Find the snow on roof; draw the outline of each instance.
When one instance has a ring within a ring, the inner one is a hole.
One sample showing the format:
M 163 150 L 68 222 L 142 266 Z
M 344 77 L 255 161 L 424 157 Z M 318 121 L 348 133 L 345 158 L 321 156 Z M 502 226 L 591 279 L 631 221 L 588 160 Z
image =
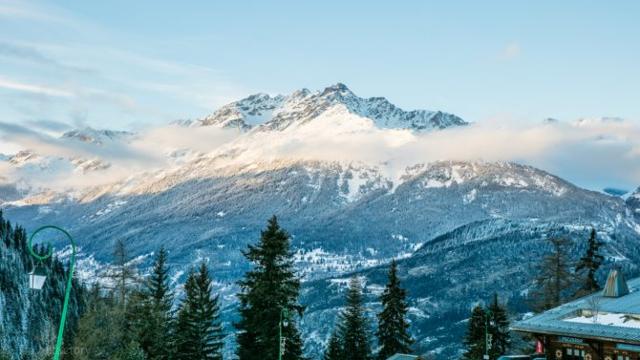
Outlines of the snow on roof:
M 418 358 L 418 356 L 414 355 L 402 354 L 398 353 L 388 358 L 387 360 L 414 360 Z
M 617 313 L 604 313 L 588 311 L 583 310 L 580 315 L 564 319 L 564 321 L 579 323 L 584 323 L 588 324 L 592 323 L 604 325 L 626 327 L 635 328 L 640 329 L 640 315 Z
M 617 341 L 625 341 L 640 344 L 640 277 L 628 281 L 629 294 L 618 297 L 606 297 L 600 292 L 578 299 L 516 323 L 510 328 L 515 331 L 568 336 L 573 337 Z

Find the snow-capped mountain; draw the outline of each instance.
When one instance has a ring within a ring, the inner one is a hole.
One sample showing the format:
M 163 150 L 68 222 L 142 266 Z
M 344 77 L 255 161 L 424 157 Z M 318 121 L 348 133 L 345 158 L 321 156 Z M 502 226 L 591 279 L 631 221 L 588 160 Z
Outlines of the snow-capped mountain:
M 608 259 L 626 267 L 630 275 L 638 272 L 640 231 L 640 189 L 626 199 L 586 190 L 538 168 L 510 162 L 458 161 L 419 161 L 403 164 L 409 160 L 374 154 L 369 161 L 351 158 L 352 154 L 341 152 L 331 159 L 333 139 L 339 138 L 346 143 L 374 136 L 374 140 L 398 144 L 409 143 L 419 136 L 456 132 L 439 130 L 468 124 L 455 115 L 422 110 L 403 111 L 382 98 L 359 98 L 341 83 L 316 92 L 303 89 L 286 96 L 258 94 L 227 105 L 201 120 L 176 122 L 168 131 L 187 130 L 201 131 L 231 129 L 234 137 L 211 150 L 153 147 L 154 151 L 171 159 L 165 168 L 129 173 L 116 180 L 67 193 L 19 191 L 29 187 L 0 187 L 0 205 L 6 208 L 7 217 L 31 229 L 42 224 L 57 224 L 72 231 L 84 253 L 91 258 L 78 268 L 87 277 L 111 256 L 114 238 L 125 240 L 132 254 L 143 259 L 162 245 L 168 247 L 176 280 L 196 261 L 206 258 L 223 294 L 226 320 L 233 318 L 235 283 L 249 266 L 240 252 L 257 240 L 266 220 L 275 213 L 292 236 L 296 263 L 305 283 L 303 301 L 308 306 L 303 325 L 310 355 L 317 355 L 341 302 L 345 277 L 354 273 L 367 278 L 368 294 L 375 295 L 383 283 L 386 263 L 393 257 L 402 259 L 401 270 L 410 293 L 413 328 L 420 349 L 438 351 L 446 358 L 456 357 L 454 344 L 471 305 L 498 290 L 516 313 L 524 311 L 522 296 L 530 284 L 529 258 L 540 258 L 548 235 L 557 234 L 576 240 L 575 257 L 583 250 L 585 234 L 594 226 L 605 241 Z M 58 140 L 71 146 L 126 148 L 137 135 L 86 129 L 67 133 Z M 5 159 L 15 167 L 51 165 L 51 158 L 27 151 Z M 105 170 L 100 162 L 69 157 L 61 159 L 77 173 L 84 166 L 89 174 Z M 305 153 L 320 151 L 323 157 L 300 156 L 301 147 Z M 378 305 L 370 297 L 372 310 Z
M 439 129 L 455 126 L 466 125 L 466 122 L 457 116 L 439 111 L 416 110 L 410 111 L 405 111 L 397 107 L 382 97 L 360 98 L 343 84 L 339 83 L 317 92 L 312 92 L 307 89 L 298 90 L 287 96 L 279 95 L 273 97 L 266 94 L 256 94 L 224 106 L 212 114 L 194 123 L 203 126 L 215 126 L 236 128 L 247 130 L 256 128 L 260 130 L 282 130 L 291 126 L 304 124 L 316 118 L 325 112 L 337 107 L 343 107 L 349 112 L 374 121 L 375 125 L 379 128 L 422 130 Z
M 488 297 L 491 291 L 499 291 L 516 312 L 525 310 L 520 294 L 529 286 L 528 264 L 540 257 L 548 234 L 561 234 L 576 241 L 576 256 L 581 253 L 589 229 L 593 225 L 607 242 L 606 253 L 632 275 L 640 258 L 637 245 L 640 230 L 623 199 L 582 189 L 541 170 L 513 163 L 443 162 L 416 165 L 405 170 L 398 180 L 387 178 L 382 170 L 368 165 L 320 162 L 275 162 L 222 168 L 208 175 L 200 171 L 214 165 L 202 159 L 162 178 L 155 178 L 133 191 L 103 192 L 82 199 L 8 208 L 6 215 L 32 228 L 38 224 L 53 223 L 69 228 L 78 239 L 85 254 L 93 254 L 90 263 L 110 260 L 113 238 L 125 239 L 133 255 L 147 255 L 162 245 L 169 247 L 174 270 L 183 272 L 197 259 L 209 259 L 209 265 L 225 293 L 225 318 L 232 316 L 234 283 L 249 266 L 240 252 L 258 238 L 266 218 L 277 213 L 283 226 L 292 234 L 297 264 L 305 281 L 303 302 L 309 305 L 304 324 L 310 354 L 318 354 L 342 300 L 342 279 L 354 270 L 372 278 L 368 282 L 371 296 L 383 283 L 384 266 L 391 257 L 401 258 L 405 281 L 410 291 L 414 331 L 421 349 L 442 351 L 446 358 L 455 357 L 453 334 L 461 334 L 470 304 Z M 375 299 L 371 299 L 371 309 L 376 310 Z

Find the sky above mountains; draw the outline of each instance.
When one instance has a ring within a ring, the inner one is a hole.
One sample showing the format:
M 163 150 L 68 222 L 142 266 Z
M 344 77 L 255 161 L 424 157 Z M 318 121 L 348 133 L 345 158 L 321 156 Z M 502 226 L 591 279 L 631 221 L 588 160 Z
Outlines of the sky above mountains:
M 640 28 L 637 24 L 640 3 L 633 1 L 612 2 L 546 1 L 530 3 L 498 1 L 426 2 L 404 1 L 305 2 L 293 1 L 244 1 L 171 3 L 152 1 L 123 1 L 95 2 L 79 1 L 51 2 L 0 0 L 0 121 L 19 123 L 50 130 L 86 125 L 130 130 L 175 119 L 201 117 L 223 104 L 256 92 L 287 93 L 302 87 L 317 89 L 339 81 L 345 83 L 361 96 L 384 96 L 405 109 L 421 108 L 447 111 L 474 122 L 497 118 L 515 122 L 536 121 L 550 116 L 570 121 L 580 117 L 615 116 L 638 120 L 640 113 L 636 101 L 640 96 L 640 48 L 637 44 Z

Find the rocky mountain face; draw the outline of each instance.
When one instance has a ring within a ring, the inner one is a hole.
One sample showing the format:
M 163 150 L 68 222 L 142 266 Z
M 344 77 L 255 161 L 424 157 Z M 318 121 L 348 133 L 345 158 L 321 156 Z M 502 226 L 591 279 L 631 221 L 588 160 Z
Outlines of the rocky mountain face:
M 631 194 L 627 199 L 626 202 L 632 212 L 636 217 L 639 221 L 640 219 L 640 186 L 636 191 Z
M 11 219 L 32 229 L 41 224 L 56 224 L 72 231 L 81 248 L 79 275 L 92 281 L 111 257 L 114 239 L 123 239 L 142 265 L 162 244 L 168 248 L 176 282 L 183 280 L 184 273 L 195 261 L 207 260 L 216 280 L 217 290 L 222 292 L 227 331 L 233 331 L 236 283 L 249 266 L 240 252 L 258 239 L 267 219 L 276 213 L 282 226 L 291 233 L 296 263 L 304 282 L 302 302 L 309 307 L 301 322 L 310 355 L 317 358 L 341 305 L 348 277 L 354 274 L 365 278 L 371 315 L 378 307 L 376 295 L 380 293 L 389 259 L 400 258 L 400 273 L 410 295 L 412 327 L 419 350 L 439 353 L 441 358 L 456 358 L 470 306 L 497 291 L 516 317 L 528 310 L 523 298 L 531 284 L 532 264 L 546 252 L 546 237 L 558 234 L 576 240 L 572 257 L 580 256 L 592 226 L 606 243 L 607 259 L 624 266 L 630 277 L 638 273 L 640 229 L 638 192 L 627 199 L 584 190 L 541 169 L 508 162 L 454 161 L 419 162 L 399 168 L 389 161 L 314 160 L 275 155 L 274 144 L 292 152 L 296 143 L 314 140 L 318 135 L 347 137 L 393 129 L 392 134 L 411 137 L 414 133 L 467 125 L 460 117 L 436 111 L 403 111 L 383 98 L 360 98 L 341 83 L 316 92 L 303 89 L 286 96 L 255 95 L 227 105 L 204 119 L 176 124 L 195 128 L 210 127 L 242 129 L 237 139 L 210 153 L 193 154 L 177 165 L 149 173 L 132 174 L 124 179 L 70 193 L 42 193 L 28 199 L 15 187 L 0 187 L 0 204 Z M 135 135 L 96 131 L 64 135 L 62 140 L 89 146 L 119 146 Z M 22 154 L 20 164 L 33 162 L 30 154 Z M 185 150 L 167 152 L 179 158 Z
M 339 83 L 314 93 L 306 89 L 299 90 L 287 96 L 280 95 L 273 97 L 266 94 L 256 94 L 236 102 L 226 105 L 211 115 L 192 123 L 192 125 L 230 127 L 245 130 L 255 129 L 260 131 L 271 130 L 283 130 L 292 126 L 301 125 L 313 120 L 323 113 L 335 107 L 343 107 L 352 113 L 373 120 L 378 128 L 399 128 L 417 130 L 441 129 L 453 126 L 467 125 L 465 121 L 454 115 L 438 111 L 417 110 L 405 111 L 397 107 L 382 97 L 362 98 L 357 96 L 343 84 Z

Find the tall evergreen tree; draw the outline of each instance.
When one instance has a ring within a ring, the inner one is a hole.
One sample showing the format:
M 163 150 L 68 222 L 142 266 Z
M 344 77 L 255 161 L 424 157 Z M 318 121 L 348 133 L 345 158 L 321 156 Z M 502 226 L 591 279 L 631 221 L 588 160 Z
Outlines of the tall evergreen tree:
M 599 249 L 602 243 L 597 240 L 596 231 L 592 228 L 588 242 L 587 250 L 585 254 L 578 262 L 575 269 L 576 275 L 580 275 L 581 273 L 585 273 L 578 290 L 575 295 L 577 297 L 587 295 L 595 292 L 601 289 L 601 288 L 596 278 L 596 273 L 602 264 L 604 257 L 599 253 Z
M 492 342 L 489 354 L 492 359 L 496 359 L 500 356 L 505 354 L 510 347 L 511 341 L 509 330 L 509 322 L 506 309 L 499 303 L 497 294 L 494 294 L 493 301 L 488 307 L 487 315 L 489 318 L 489 324 L 488 328 L 489 332 L 492 336 Z
M 154 261 L 153 269 L 151 273 L 139 295 L 140 300 L 134 310 L 135 326 L 138 341 L 148 360 L 164 360 L 169 359 L 171 350 L 172 336 L 171 332 L 173 323 L 173 315 L 172 311 L 173 295 L 169 282 L 169 269 L 167 265 L 167 251 L 162 247 L 159 251 Z
M 574 277 L 570 269 L 570 262 L 568 256 L 568 248 L 571 244 L 569 240 L 562 238 L 550 238 L 549 240 L 552 246 L 552 252 L 543 258 L 538 267 L 538 273 L 535 283 L 535 288 L 531 293 L 533 300 L 533 306 L 536 311 L 543 311 L 560 305 L 566 300 L 567 294 L 573 282 Z
M 240 360 L 250 360 L 277 359 L 280 350 L 279 337 L 279 326 L 281 313 L 287 313 L 291 316 L 296 313 L 302 315 L 303 308 L 298 302 L 300 282 L 293 269 L 293 255 L 290 249 L 289 235 L 279 225 L 277 219 L 274 215 L 268 222 L 267 228 L 261 233 L 261 238 L 257 245 L 250 245 L 244 255 L 253 265 L 253 269 L 247 272 L 244 277 L 239 283 L 242 291 L 238 295 L 240 302 L 240 320 L 235 325 L 237 329 L 237 354 Z M 283 360 L 297 360 L 303 358 L 301 337 L 294 319 L 290 318 L 282 329 L 282 333 L 285 341 Z
M 411 354 L 411 344 L 414 342 L 409 333 L 409 324 L 406 319 L 406 315 L 408 311 L 408 306 L 406 302 L 406 291 L 401 287 L 397 272 L 397 263 L 394 258 L 391 264 L 388 276 L 388 281 L 381 297 L 383 309 L 378 315 L 378 329 L 376 333 L 378 339 L 378 343 L 381 348 L 378 354 L 378 359 L 384 360 L 397 353 Z
M 362 285 L 357 277 L 353 277 L 350 281 L 346 299 L 346 308 L 342 313 L 340 317 L 341 326 L 340 331 L 340 335 L 343 346 L 344 355 L 346 360 L 368 360 L 372 358 L 370 345 L 369 326 L 363 303 Z
M 486 322 L 486 314 L 482 306 L 478 305 L 473 309 L 471 317 L 468 323 L 468 328 L 464 339 L 464 343 L 466 350 L 463 355 L 463 359 L 470 360 L 475 360 L 482 359 L 485 352 L 486 340 L 485 330 Z
M 202 262 L 198 272 L 190 271 L 185 286 L 185 298 L 179 307 L 176 334 L 176 347 L 175 360 L 222 360 L 223 330 L 220 320 L 218 295 L 212 297 L 212 282 L 206 264 Z
M 331 335 L 324 355 L 323 360 L 345 360 L 343 346 L 339 337 L 338 333 L 334 330 Z

